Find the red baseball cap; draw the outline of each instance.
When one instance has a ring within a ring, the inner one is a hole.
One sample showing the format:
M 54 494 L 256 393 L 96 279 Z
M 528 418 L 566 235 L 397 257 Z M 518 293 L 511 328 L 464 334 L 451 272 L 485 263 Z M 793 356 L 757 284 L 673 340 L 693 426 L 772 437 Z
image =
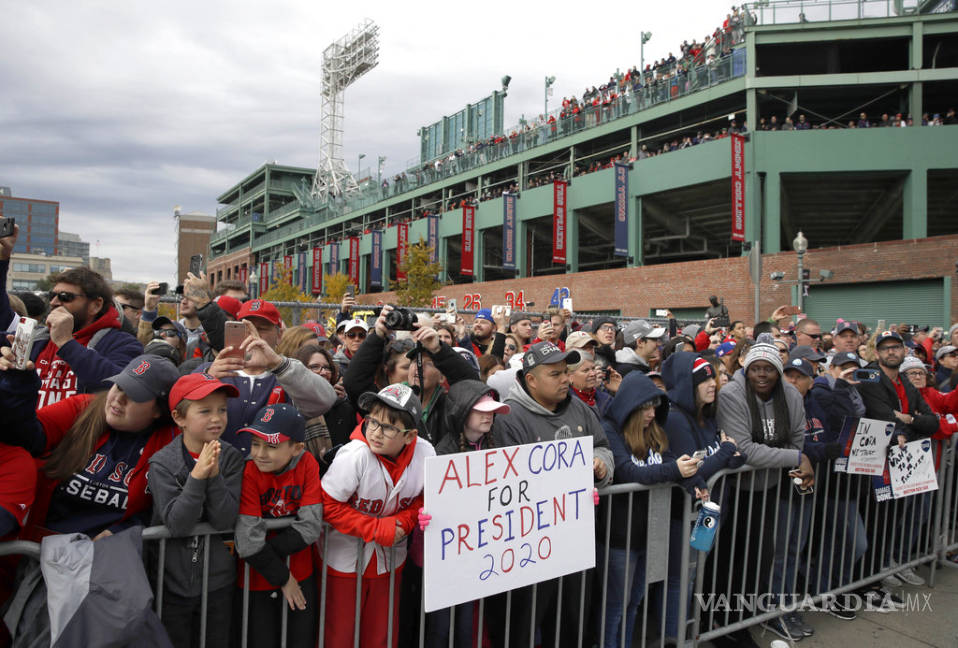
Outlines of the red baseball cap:
M 320 337 L 326 338 L 326 332 L 324 328 L 320 323 L 316 322 L 305 322 L 303 326 L 313 331 Z
M 238 320 L 242 320 L 251 317 L 259 317 L 264 319 L 276 326 L 281 326 L 282 321 L 278 309 L 271 303 L 267 301 L 259 299 L 255 299 L 243 303 L 236 316 Z
M 233 385 L 224 383 L 206 373 L 196 373 L 183 376 L 175 383 L 170 392 L 169 399 L 169 404 L 171 412 L 183 400 L 199 400 L 218 390 L 224 390 L 228 397 L 239 397 L 239 390 Z
M 238 319 L 237 315 L 242 307 L 242 302 L 235 298 L 227 295 L 220 295 L 214 299 L 214 302 L 224 311 L 231 315 L 234 319 Z

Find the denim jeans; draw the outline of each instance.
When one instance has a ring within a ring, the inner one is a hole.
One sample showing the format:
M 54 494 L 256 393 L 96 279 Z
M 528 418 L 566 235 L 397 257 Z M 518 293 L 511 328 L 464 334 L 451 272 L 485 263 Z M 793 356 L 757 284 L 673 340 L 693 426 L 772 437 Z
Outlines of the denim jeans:
M 825 508 L 824 523 L 832 525 L 832 529 L 827 531 L 823 529 L 821 555 L 821 564 L 819 568 L 820 585 L 818 582 L 809 585 L 822 592 L 852 583 L 854 566 L 865 554 L 869 546 L 867 533 L 863 519 L 858 509 L 857 501 L 834 496 L 826 499 Z
M 792 590 L 797 588 L 795 578 L 798 561 L 808 539 L 813 505 L 813 495 L 798 495 L 786 496 L 784 488 L 778 503 L 776 537 L 771 585 L 771 594 L 795 594 Z
M 644 550 L 632 550 L 610 547 L 609 554 L 608 579 L 606 589 L 605 617 L 601 621 L 604 632 L 603 648 L 616 648 L 621 646 L 621 632 L 623 613 L 625 617 L 625 646 L 631 646 L 637 612 L 645 591 L 646 556 Z M 601 565 L 605 562 L 601 546 L 598 551 L 601 558 L 597 565 Z M 596 607 L 601 614 L 601 605 Z M 628 573 L 625 571 L 628 560 Z

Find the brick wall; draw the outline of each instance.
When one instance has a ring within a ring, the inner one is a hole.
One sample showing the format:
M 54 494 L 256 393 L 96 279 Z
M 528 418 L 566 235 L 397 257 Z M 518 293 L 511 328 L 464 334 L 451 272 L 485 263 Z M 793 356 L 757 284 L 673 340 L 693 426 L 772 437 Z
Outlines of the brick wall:
M 732 318 L 753 321 L 754 287 L 749 277 L 746 257 L 737 257 L 630 268 L 445 286 L 436 294 L 456 298 L 461 309 L 466 307 L 466 294 L 480 294 L 482 307 L 505 303 L 505 292 L 523 290 L 525 301 L 535 301 L 534 311 L 547 307 L 555 287 L 568 286 L 577 311 L 620 309 L 623 315 L 648 316 L 651 308 L 667 306 L 671 308 L 707 308 L 709 294 L 723 296 Z M 922 239 L 871 243 L 809 250 L 805 257 L 805 266 L 812 269 L 813 281 L 819 269 L 826 268 L 835 272 L 829 283 L 875 282 L 955 276 L 955 263 L 958 259 L 958 235 Z M 766 318 L 777 305 L 790 302 L 790 287 L 769 280 L 769 273 L 782 270 L 788 279 L 795 279 L 797 262 L 794 251 L 763 256 L 761 291 L 761 315 Z M 394 294 L 390 292 L 364 296 L 360 302 L 392 301 Z M 958 321 L 958 286 L 952 291 L 951 320 Z

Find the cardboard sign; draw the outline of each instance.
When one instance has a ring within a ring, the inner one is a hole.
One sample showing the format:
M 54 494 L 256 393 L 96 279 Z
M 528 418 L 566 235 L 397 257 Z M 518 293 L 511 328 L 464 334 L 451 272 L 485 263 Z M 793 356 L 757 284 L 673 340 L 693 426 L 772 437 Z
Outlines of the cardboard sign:
M 839 439 L 843 446 L 843 455 L 835 461 L 834 471 L 861 475 L 882 476 L 884 469 L 888 446 L 894 431 L 894 423 L 874 419 L 845 417 Z
M 927 439 L 923 439 L 906 443 L 903 449 L 895 445 L 889 450 L 887 458 L 892 493 L 895 499 L 932 491 L 938 490 L 938 485 L 931 445 L 931 441 Z
M 427 458 L 424 490 L 426 511 L 433 517 L 424 536 L 424 578 L 425 612 L 429 612 L 594 567 L 595 555 L 593 484 L 593 450 L 591 437 L 579 437 L 532 444 Z

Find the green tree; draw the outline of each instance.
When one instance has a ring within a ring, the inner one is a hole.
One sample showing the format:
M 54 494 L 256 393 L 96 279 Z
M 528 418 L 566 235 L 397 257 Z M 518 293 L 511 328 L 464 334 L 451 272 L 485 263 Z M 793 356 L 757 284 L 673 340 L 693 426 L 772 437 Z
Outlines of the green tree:
M 292 284 L 293 268 L 282 268 L 275 276 L 269 288 L 261 297 L 265 300 L 273 302 L 291 302 L 314 303 L 314 298 L 303 293 Z M 310 318 L 314 319 L 319 316 L 317 310 L 295 309 L 301 311 L 298 319 L 293 316 L 294 307 L 278 307 L 282 318 L 288 324 L 295 322 L 303 322 Z
M 433 292 L 442 286 L 437 279 L 442 270 L 442 265 L 438 262 L 430 262 L 432 248 L 426 244 L 424 238 L 420 237 L 419 242 L 408 247 L 406 257 L 399 269 L 405 273 L 405 278 L 397 281 L 396 292 L 398 303 L 403 306 L 426 307 L 432 304 Z
M 326 301 L 330 303 L 340 303 L 345 295 L 347 287 L 349 284 L 349 279 L 347 275 L 341 272 L 337 272 L 333 274 L 324 273 L 324 285 L 326 297 Z

